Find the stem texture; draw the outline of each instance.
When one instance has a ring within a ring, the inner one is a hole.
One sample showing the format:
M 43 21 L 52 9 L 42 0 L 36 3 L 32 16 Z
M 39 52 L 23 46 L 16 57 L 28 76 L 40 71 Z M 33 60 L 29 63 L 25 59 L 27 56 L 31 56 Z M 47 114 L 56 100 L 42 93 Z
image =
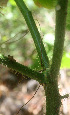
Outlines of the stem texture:
M 44 47 L 40 34 L 37 28 L 34 20 L 32 15 L 31 11 L 29 11 L 25 4 L 23 0 L 14 0 L 19 8 L 21 12 L 24 17 L 29 29 L 35 44 L 38 54 L 43 66 L 45 67 L 43 68 L 49 68 L 49 60 Z
M 46 104 L 46 115 L 59 115 L 59 112 L 61 104 L 61 97 L 59 93 L 58 84 L 58 76 L 61 63 L 62 56 L 63 52 L 64 42 L 65 32 L 66 22 L 67 8 L 68 0 L 58 0 L 58 4 L 59 6 L 60 7 L 56 8 L 56 22 L 55 33 L 55 37 L 54 48 L 53 53 L 52 64 L 50 70 L 50 71 L 47 75 L 46 82 L 47 86 L 45 86 Z
M 0 54 L 0 64 L 2 64 L 8 67 L 9 68 L 10 68 L 17 71 L 18 72 L 31 78 L 31 79 L 35 79 L 36 80 L 40 83 L 44 83 L 45 81 L 44 74 L 42 73 L 40 73 L 29 68 L 28 67 L 21 64 L 17 62 L 13 59 L 13 60 L 8 58 L 8 57 L 5 56 Z

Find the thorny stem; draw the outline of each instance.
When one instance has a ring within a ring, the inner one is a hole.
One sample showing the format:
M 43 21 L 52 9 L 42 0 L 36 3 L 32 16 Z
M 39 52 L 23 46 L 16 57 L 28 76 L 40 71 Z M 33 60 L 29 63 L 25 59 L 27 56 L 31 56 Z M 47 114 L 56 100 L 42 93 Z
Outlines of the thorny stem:
M 7 57 L 3 55 L 0 54 L 0 64 L 2 64 L 8 67 L 9 68 L 10 68 L 18 72 L 31 78 L 31 79 L 35 79 L 36 80 L 40 83 L 45 83 L 45 81 L 44 74 L 42 73 L 40 73 L 29 68 L 28 67 L 21 64 L 17 62 L 16 61 L 15 59 L 11 59 L 11 56 Z
M 62 56 L 63 52 L 64 42 L 65 32 L 66 22 L 67 10 L 68 0 L 58 0 L 59 9 L 56 9 L 56 19 L 55 34 L 55 38 L 54 47 L 53 54 L 52 63 L 50 71 L 47 75 L 46 82 L 45 90 L 46 100 L 46 115 L 59 115 L 59 112 L 61 104 L 61 97 L 59 93 L 58 84 L 58 76 L 61 63 Z
M 51 68 L 50 72 L 51 74 L 51 78 L 52 80 L 56 79 L 58 78 L 56 78 L 59 73 L 60 65 L 61 65 L 61 61 L 63 53 L 64 44 L 65 36 L 65 31 L 66 23 L 67 9 L 68 0 L 58 0 L 58 4 L 60 8 L 61 9 L 57 9 L 56 7 L 56 19 L 55 34 L 55 39 L 54 46 L 53 55 Z
M 34 20 L 32 14 L 30 10 L 29 12 L 29 10 L 26 6 L 23 0 L 18 1 L 20 0 L 14 0 L 19 8 L 21 12 L 24 17 L 29 29 L 33 39 L 38 53 L 40 59 L 41 61 L 41 55 L 42 57 L 42 63 L 44 67 L 45 68 L 49 68 L 49 60 L 44 47 L 40 34 L 37 28 Z M 41 53 L 41 47 L 42 49 L 42 56 Z

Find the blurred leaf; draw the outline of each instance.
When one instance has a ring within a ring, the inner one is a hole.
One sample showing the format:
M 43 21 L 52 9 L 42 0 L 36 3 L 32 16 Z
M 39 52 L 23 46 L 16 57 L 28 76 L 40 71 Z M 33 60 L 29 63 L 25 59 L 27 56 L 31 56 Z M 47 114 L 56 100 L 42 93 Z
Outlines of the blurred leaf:
M 61 66 L 61 68 L 70 68 L 70 53 L 65 53 L 63 56 Z
M 41 70 L 42 67 L 41 66 L 40 60 L 37 54 L 36 53 L 33 57 L 32 62 L 33 60 L 33 64 L 29 67 L 31 68 L 38 71 Z
M 29 59 L 30 61 L 29 63 L 28 61 L 28 66 L 29 66 L 34 69 L 37 68 L 37 70 L 40 70 L 41 68 L 41 66 L 39 58 L 38 58 L 36 50 L 30 34 L 31 33 L 27 34 L 24 38 L 24 33 L 27 33 L 24 31 L 28 30 L 27 26 L 23 17 L 15 3 L 14 0 L 9 0 L 9 1 L 6 8 L 5 6 L 1 11 L 4 15 L 0 14 L 0 43 L 4 42 L 4 41 L 8 40 L 14 43 L 4 43 L 0 48 L 0 52 L 1 52 L 5 55 L 9 55 L 9 54 L 14 56 L 17 60 L 20 58 L 21 63 L 27 62 Z M 43 39 L 44 44 L 47 54 L 49 56 L 50 62 L 51 60 L 53 51 L 54 35 L 55 21 L 55 12 L 53 10 L 51 11 L 44 8 L 39 8 L 35 6 L 33 0 L 24 0 L 25 2 L 25 3 L 29 9 L 31 11 L 36 23 L 37 27 L 38 27 L 40 32 Z M 65 56 L 66 54 L 63 57 L 63 66 L 60 67 L 70 67 L 69 61 L 68 60 L 70 59 Z M 70 3 L 68 7 L 67 24 L 67 29 L 69 29 L 70 31 Z M 66 48 L 68 47 L 67 51 L 69 51 L 69 46 L 70 42 L 69 38 L 66 43 Z M 14 41 L 16 41 L 18 38 L 19 40 L 18 42 L 13 42 Z M 69 0 L 69 4 L 70 2 L 70 0 Z M 14 37 L 14 40 L 12 38 Z M 66 64 L 67 63 L 69 64 Z
M 16 6 L 16 4 L 14 0 L 9 0 L 9 3 L 14 6 Z

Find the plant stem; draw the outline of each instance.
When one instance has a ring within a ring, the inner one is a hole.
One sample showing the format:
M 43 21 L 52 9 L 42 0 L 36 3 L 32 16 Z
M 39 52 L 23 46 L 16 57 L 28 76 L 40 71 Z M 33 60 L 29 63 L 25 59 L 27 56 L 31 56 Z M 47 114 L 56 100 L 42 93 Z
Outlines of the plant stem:
M 0 64 L 2 64 L 8 67 L 9 68 L 10 68 L 17 71 L 17 72 L 22 73 L 22 74 L 27 76 L 31 78 L 31 79 L 35 79 L 36 80 L 40 83 L 45 83 L 45 79 L 43 73 L 40 73 L 29 68 L 28 67 L 21 64 L 13 60 L 12 60 L 5 56 L 0 54 Z
M 52 76 L 51 78 L 52 80 L 56 79 L 56 78 L 59 73 L 60 65 L 61 65 L 61 61 L 63 53 L 64 44 L 65 36 L 65 32 L 66 22 L 67 10 L 67 6 L 68 0 L 58 0 L 58 4 L 60 8 L 58 11 L 56 8 L 56 19 L 55 34 L 55 39 L 54 46 L 53 55 L 51 68 L 50 72 Z
M 65 31 L 66 24 L 67 8 L 68 0 L 58 0 L 59 9 L 57 10 L 56 8 L 56 22 L 55 33 L 55 37 L 54 48 L 53 53 L 52 64 L 50 70 L 50 71 L 47 76 L 46 81 L 47 86 L 45 86 L 46 104 L 46 115 L 59 115 L 59 112 L 61 104 L 61 97 L 59 93 L 58 84 L 58 76 L 61 63 L 62 56 L 63 52 L 64 43 Z
M 42 63 L 44 67 L 45 68 L 49 68 L 49 60 L 44 47 L 40 34 L 36 26 L 35 22 L 31 13 L 26 6 L 23 0 L 14 0 L 19 8 L 21 12 L 24 17 L 29 29 L 35 44 L 39 57 L 42 62 Z

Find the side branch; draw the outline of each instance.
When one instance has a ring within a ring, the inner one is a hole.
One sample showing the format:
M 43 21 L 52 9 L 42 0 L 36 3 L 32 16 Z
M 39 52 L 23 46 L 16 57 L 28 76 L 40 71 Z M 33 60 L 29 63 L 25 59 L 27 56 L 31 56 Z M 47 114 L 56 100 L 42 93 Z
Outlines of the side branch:
M 44 67 L 45 68 L 49 68 L 49 60 L 44 47 L 40 34 L 36 26 L 35 22 L 31 13 L 26 6 L 23 0 L 14 0 L 19 8 L 21 12 L 24 17 L 29 29 L 33 39 L 38 53 L 40 60 L 42 59 L 42 63 Z
M 36 80 L 40 83 L 45 83 L 45 79 L 43 73 L 40 73 L 29 68 L 28 67 L 21 64 L 17 62 L 16 61 L 9 58 L 5 56 L 0 54 L 0 64 L 2 64 L 10 68 L 15 70 L 20 73 L 22 73 L 22 74 L 27 76 L 31 78 L 31 79 L 35 79 Z

